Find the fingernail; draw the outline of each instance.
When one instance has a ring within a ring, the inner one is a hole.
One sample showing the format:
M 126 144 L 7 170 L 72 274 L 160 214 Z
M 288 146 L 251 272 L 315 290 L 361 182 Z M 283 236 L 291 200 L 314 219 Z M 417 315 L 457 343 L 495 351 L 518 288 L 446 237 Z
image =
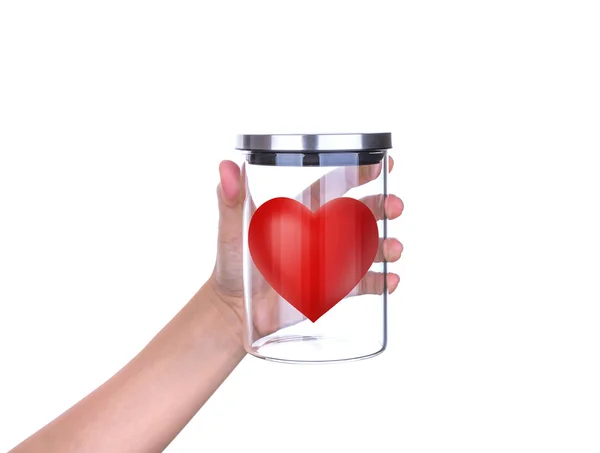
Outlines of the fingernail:
M 401 254 L 403 250 L 403 245 L 399 242 L 393 241 L 391 245 L 394 252 Z
M 389 274 L 389 278 L 388 285 L 390 288 L 390 294 L 394 292 L 397 288 L 399 284 L 400 280 L 399 276 L 395 274 Z

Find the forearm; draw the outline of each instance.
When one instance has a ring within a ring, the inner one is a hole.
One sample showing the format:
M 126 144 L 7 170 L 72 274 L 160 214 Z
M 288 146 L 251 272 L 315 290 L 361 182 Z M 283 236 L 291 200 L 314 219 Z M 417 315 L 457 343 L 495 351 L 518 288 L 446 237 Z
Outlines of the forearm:
M 210 286 L 205 285 L 163 330 L 130 362 L 107 382 L 55 420 L 11 451 L 11 453 L 38 452 L 54 453 L 89 452 L 161 452 L 191 419 L 243 358 L 245 354 L 237 333 L 240 321 L 226 309 L 221 309 Z

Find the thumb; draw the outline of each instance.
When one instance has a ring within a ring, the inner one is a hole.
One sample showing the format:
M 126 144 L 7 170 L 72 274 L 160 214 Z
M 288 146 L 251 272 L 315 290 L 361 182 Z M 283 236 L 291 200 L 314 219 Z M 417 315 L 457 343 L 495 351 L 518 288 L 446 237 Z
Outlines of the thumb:
M 242 232 L 242 203 L 241 190 L 240 169 L 237 164 L 231 161 L 226 160 L 221 162 L 219 166 L 220 182 L 217 188 L 217 193 L 219 213 L 219 229 L 218 236 L 219 248 L 225 244 L 233 245 L 241 240 Z

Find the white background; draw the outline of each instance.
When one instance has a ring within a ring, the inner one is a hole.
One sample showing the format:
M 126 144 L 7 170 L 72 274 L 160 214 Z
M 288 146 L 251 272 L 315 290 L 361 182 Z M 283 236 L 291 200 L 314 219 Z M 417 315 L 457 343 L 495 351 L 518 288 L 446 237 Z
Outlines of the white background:
M 397 165 L 389 187 L 406 201 L 405 214 L 389 226 L 405 245 L 404 257 L 390 268 L 401 274 L 402 283 L 390 302 L 390 345 L 377 359 L 345 365 L 308 367 L 270 364 L 248 356 L 167 451 L 256 452 L 336 451 L 429 452 L 600 452 L 600 291 L 599 287 L 600 17 L 596 2 L 570 1 L 371 1 L 54 2 L 0 1 L 0 450 L 7 450 L 97 387 L 135 355 L 188 300 L 209 275 L 214 264 L 217 217 L 215 194 L 220 159 L 235 158 L 234 135 L 241 132 L 317 132 L 392 131 Z

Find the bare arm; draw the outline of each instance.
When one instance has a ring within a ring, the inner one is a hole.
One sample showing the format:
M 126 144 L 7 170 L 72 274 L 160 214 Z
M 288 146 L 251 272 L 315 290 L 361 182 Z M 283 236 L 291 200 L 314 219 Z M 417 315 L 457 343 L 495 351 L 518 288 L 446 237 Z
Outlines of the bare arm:
M 59 417 L 13 449 L 10 453 L 41 452 L 162 452 L 216 390 L 245 355 L 239 336 L 239 320 L 231 310 L 223 310 L 222 303 L 209 281 L 140 353 L 108 381 Z
M 244 316 L 242 276 L 242 201 L 245 196 L 240 180 L 240 169 L 234 162 L 224 161 L 219 168 L 221 179 L 217 192 L 219 207 L 219 227 L 217 257 L 213 274 L 181 311 L 159 332 L 145 348 L 122 369 L 104 384 L 53 421 L 24 441 L 8 453 L 147 453 L 162 452 L 198 411 L 245 356 L 242 337 Z M 381 252 L 390 263 L 399 259 L 403 246 L 395 239 L 389 239 Z M 402 201 L 396 197 L 386 199 L 386 213 L 389 219 L 397 218 L 403 210 Z M 388 274 L 388 287 L 391 293 L 397 286 L 400 278 L 394 274 Z M 309 195 L 320 192 L 318 182 L 307 191 Z

